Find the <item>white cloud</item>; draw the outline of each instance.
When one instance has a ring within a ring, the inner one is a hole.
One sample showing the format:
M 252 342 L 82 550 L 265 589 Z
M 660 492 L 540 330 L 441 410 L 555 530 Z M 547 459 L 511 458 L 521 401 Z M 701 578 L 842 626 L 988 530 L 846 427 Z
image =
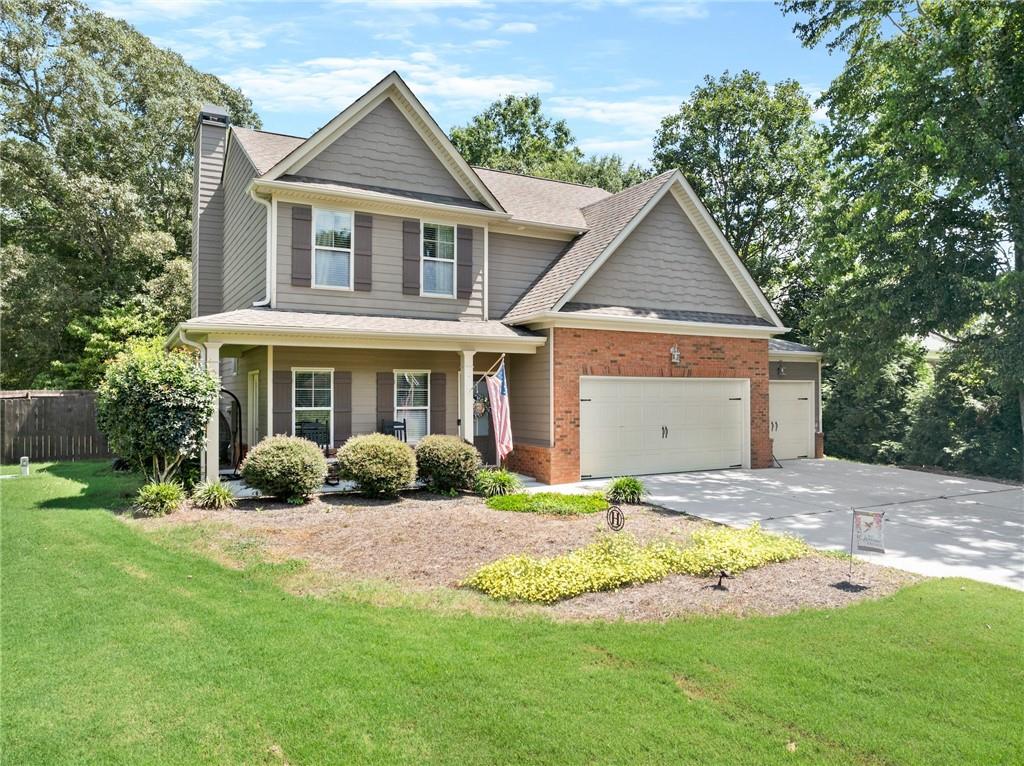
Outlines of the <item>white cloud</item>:
M 533 33 L 537 31 L 537 25 L 529 22 L 508 22 L 501 25 L 497 31 L 500 33 L 518 34 L 525 33 Z
M 110 16 L 123 19 L 131 23 L 155 19 L 168 20 L 178 20 L 192 17 L 218 4 L 221 0 L 101 0 L 93 5 L 94 9 Z
M 546 105 L 558 116 L 570 119 L 582 119 L 601 124 L 616 125 L 626 134 L 652 136 L 660 124 L 663 117 L 677 109 L 682 100 L 677 97 L 661 96 L 628 100 L 611 100 L 576 97 L 555 96 L 547 101 Z
M 635 14 L 645 18 L 649 18 L 664 22 L 675 23 L 708 17 L 708 9 L 705 2 L 688 2 L 654 3 L 638 5 L 633 9 Z
M 484 17 L 477 17 L 472 19 L 462 19 L 454 18 L 447 20 L 447 23 L 458 28 L 476 31 L 481 31 L 489 29 L 493 26 L 493 22 L 489 19 Z
M 335 4 L 344 5 L 360 5 L 375 8 L 406 8 L 429 9 L 452 8 L 491 8 L 491 3 L 481 0 L 332 0 Z
M 546 79 L 514 74 L 471 75 L 462 67 L 422 53 L 414 53 L 407 57 L 346 58 L 340 57 L 324 57 L 296 63 L 285 63 L 256 68 L 242 67 L 219 75 L 227 82 L 242 89 L 254 102 L 258 109 L 273 112 L 311 111 L 318 114 L 335 113 L 347 106 L 393 69 L 399 71 L 419 97 L 451 106 L 479 108 L 504 95 L 552 91 L 553 84 Z
M 623 157 L 625 162 L 637 162 L 645 165 L 649 159 L 652 148 L 652 138 L 636 139 L 622 139 L 595 137 L 579 140 L 580 147 L 586 154 L 617 154 Z
M 260 49 L 266 46 L 266 38 L 273 34 L 277 34 L 278 30 L 270 26 L 257 24 L 250 19 L 239 16 L 231 16 L 202 26 L 184 30 L 186 34 L 207 42 L 220 54 L 235 54 L 243 51 Z

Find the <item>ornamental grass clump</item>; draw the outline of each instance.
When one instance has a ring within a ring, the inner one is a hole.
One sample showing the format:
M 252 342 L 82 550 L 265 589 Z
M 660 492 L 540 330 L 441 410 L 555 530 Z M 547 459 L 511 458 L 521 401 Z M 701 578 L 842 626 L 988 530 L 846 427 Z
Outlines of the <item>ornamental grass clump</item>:
M 192 503 L 199 508 L 218 510 L 234 507 L 237 501 L 229 487 L 219 481 L 204 482 L 196 486 L 192 493 Z
M 152 482 L 144 485 L 139 490 L 132 508 L 133 515 L 137 517 L 157 517 L 178 511 L 185 499 L 185 493 L 182 485 L 176 482 Z
M 612 479 L 605 491 L 605 498 L 612 503 L 638 504 L 646 493 L 646 487 L 640 479 L 630 476 L 623 476 Z
M 516 474 L 505 469 L 483 469 L 477 472 L 474 481 L 474 490 L 481 495 L 488 498 L 492 497 L 510 495 L 520 492 L 523 487 L 522 482 Z

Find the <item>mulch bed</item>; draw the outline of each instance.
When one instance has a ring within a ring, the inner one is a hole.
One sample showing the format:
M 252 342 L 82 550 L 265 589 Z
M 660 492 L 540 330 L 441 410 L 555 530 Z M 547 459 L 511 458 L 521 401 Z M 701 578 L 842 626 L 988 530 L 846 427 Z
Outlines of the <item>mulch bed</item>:
M 374 501 L 346 495 L 327 496 L 301 507 L 269 502 L 243 501 L 236 510 L 212 511 L 190 508 L 167 517 L 132 522 L 152 530 L 174 525 L 215 524 L 221 539 L 259 539 L 269 560 L 300 559 L 329 580 L 388 582 L 413 589 L 454 588 L 477 568 L 509 554 L 555 556 L 583 546 L 608 531 L 602 514 L 564 517 L 490 510 L 475 496 L 449 498 L 416 491 L 396 501 Z M 904 572 L 858 561 L 854 568 L 853 585 L 848 584 L 849 561 L 817 555 L 751 570 L 726 581 L 726 591 L 711 587 L 718 581 L 679 575 L 657 582 L 609 592 L 587 594 L 542 609 L 559 619 L 659 620 L 690 614 L 778 614 L 806 607 L 823 608 L 844 606 L 864 599 L 882 597 L 919 578 Z M 643 542 L 666 537 L 684 542 L 704 521 L 649 506 L 624 506 L 626 530 Z

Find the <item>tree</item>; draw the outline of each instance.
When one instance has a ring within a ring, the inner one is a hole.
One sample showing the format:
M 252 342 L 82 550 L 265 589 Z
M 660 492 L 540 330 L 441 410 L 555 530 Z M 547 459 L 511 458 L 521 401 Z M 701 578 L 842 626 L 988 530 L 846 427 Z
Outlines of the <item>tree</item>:
M 618 154 L 585 157 L 565 120 L 553 120 L 544 115 L 540 97 L 536 95 L 520 96 L 510 95 L 493 103 L 464 126 L 451 128 L 450 139 L 462 156 L 472 165 L 559 180 L 598 186 L 614 193 L 645 179 L 650 174 L 636 164 L 626 165 Z
M 654 168 L 657 173 L 676 168 L 686 177 L 759 285 L 774 303 L 784 303 L 790 286 L 801 277 L 794 265 L 807 255 L 810 212 L 816 200 L 823 167 L 820 139 L 811 119 L 812 108 L 807 95 L 796 81 L 786 80 L 771 86 L 756 73 L 745 70 L 734 76 L 727 72 L 716 79 L 708 76 L 676 113 L 663 119 L 654 141 Z
M 235 124 L 259 126 L 248 99 L 213 76 L 191 69 L 177 54 L 158 48 L 126 23 L 93 12 L 75 0 L 1 0 L 0 99 L 3 129 L 1 164 L 5 181 L 0 220 L 4 233 L 2 256 L 4 324 L 0 331 L 5 354 L 1 383 L 27 386 L 55 360 L 72 364 L 84 349 L 82 338 L 67 330 L 77 321 L 125 306 L 151 280 L 166 275 L 182 276 L 181 268 L 170 264 L 190 253 L 191 143 L 196 116 L 203 101 L 225 104 Z
M 819 335 L 831 335 L 837 352 L 864 360 L 882 358 L 901 337 L 938 333 L 990 370 L 1004 395 L 1016 397 L 1024 434 L 1024 7 L 1020 3 L 922 2 L 908 0 L 784 0 L 784 11 L 802 15 L 794 28 L 806 46 L 821 44 L 848 52 L 844 68 L 823 95 L 831 123 L 828 132 L 832 169 L 828 196 L 816 226 L 817 269 L 826 288 L 815 312 Z
M 164 351 L 159 341 L 136 344 L 119 355 L 108 367 L 98 392 L 97 420 L 113 451 L 138 466 L 150 482 L 165 482 L 173 479 L 184 461 L 199 454 L 202 445 L 205 426 L 217 407 L 220 386 L 215 376 L 197 365 L 194 354 L 183 350 Z

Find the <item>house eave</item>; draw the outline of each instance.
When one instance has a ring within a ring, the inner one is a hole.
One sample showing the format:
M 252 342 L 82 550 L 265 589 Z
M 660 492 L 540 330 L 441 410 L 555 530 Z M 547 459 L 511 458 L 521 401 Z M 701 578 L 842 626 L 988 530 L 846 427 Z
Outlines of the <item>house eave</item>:
M 547 312 L 516 319 L 508 323 L 527 327 L 532 330 L 553 328 L 596 329 L 614 331 L 639 332 L 650 332 L 686 335 L 707 335 L 729 337 L 768 338 L 788 332 L 789 328 L 785 327 L 704 322 L 694 322 L 637 317 L 613 317 L 568 315 L 562 313 Z

